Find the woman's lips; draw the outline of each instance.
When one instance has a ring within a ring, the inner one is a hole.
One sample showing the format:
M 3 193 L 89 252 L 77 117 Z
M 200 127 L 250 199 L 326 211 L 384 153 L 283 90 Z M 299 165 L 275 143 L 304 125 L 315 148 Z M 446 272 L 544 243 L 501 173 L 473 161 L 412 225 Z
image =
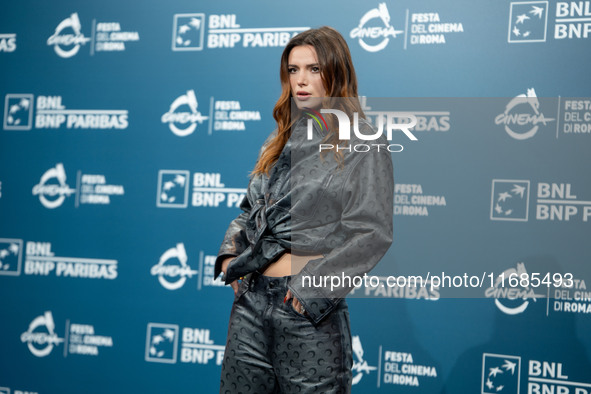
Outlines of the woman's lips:
M 309 99 L 312 95 L 310 93 L 306 92 L 298 92 L 297 91 L 296 96 L 299 100 L 305 101 Z

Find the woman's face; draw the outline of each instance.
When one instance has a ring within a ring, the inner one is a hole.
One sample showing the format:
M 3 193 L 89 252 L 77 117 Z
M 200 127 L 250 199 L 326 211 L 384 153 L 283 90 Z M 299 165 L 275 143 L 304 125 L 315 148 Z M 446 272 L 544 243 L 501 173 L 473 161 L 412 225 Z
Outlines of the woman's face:
M 320 108 L 322 99 L 326 94 L 323 83 L 320 67 L 314 47 L 307 45 L 295 46 L 291 51 L 288 58 L 288 69 L 292 95 L 298 108 Z

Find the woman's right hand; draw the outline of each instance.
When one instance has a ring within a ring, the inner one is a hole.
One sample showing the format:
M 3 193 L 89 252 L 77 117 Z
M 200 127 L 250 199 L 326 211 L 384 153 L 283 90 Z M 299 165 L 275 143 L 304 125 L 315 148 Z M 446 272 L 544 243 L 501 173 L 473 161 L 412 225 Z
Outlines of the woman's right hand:
M 229 264 L 235 257 L 228 257 L 223 260 L 221 265 L 221 269 L 225 276 L 227 268 Z M 234 294 L 236 295 L 238 290 L 238 283 L 236 279 L 235 281 L 231 282 L 230 285 L 233 289 L 234 290 Z

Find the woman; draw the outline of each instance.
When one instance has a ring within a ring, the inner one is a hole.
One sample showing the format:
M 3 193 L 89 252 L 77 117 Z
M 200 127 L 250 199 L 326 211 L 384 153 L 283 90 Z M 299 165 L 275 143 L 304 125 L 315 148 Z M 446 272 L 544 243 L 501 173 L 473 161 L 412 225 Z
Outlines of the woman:
M 221 379 L 221 393 L 345 393 L 350 391 L 352 359 L 348 310 L 344 298 L 353 286 L 350 278 L 362 276 L 376 264 L 390 246 L 392 239 L 393 178 L 390 154 L 383 148 L 358 153 L 350 148 L 358 143 L 368 143 L 352 133 L 350 141 L 340 140 L 336 118 L 323 110 L 339 110 L 352 120 L 352 129 L 367 135 L 376 134 L 365 118 L 358 100 L 356 76 L 347 44 L 337 31 L 327 26 L 306 31 L 292 38 L 281 56 L 280 75 L 282 93 L 274 109 L 277 128 L 267 139 L 262 147 L 241 208 L 243 212 L 229 226 L 216 261 L 216 276 L 223 271 L 225 282 L 234 288 L 235 298 L 231 314 Z M 383 136 L 371 143 L 387 143 Z

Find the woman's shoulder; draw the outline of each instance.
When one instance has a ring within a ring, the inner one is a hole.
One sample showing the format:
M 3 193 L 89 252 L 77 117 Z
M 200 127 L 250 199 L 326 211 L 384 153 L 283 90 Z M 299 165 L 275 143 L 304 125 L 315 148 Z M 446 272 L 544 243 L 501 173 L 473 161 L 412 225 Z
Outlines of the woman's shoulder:
M 277 135 L 277 129 L 274 129 L 266 138 L 261 146 L 261 147 L 259 150 L 259 158 L 264 151 L 271 142 Z

